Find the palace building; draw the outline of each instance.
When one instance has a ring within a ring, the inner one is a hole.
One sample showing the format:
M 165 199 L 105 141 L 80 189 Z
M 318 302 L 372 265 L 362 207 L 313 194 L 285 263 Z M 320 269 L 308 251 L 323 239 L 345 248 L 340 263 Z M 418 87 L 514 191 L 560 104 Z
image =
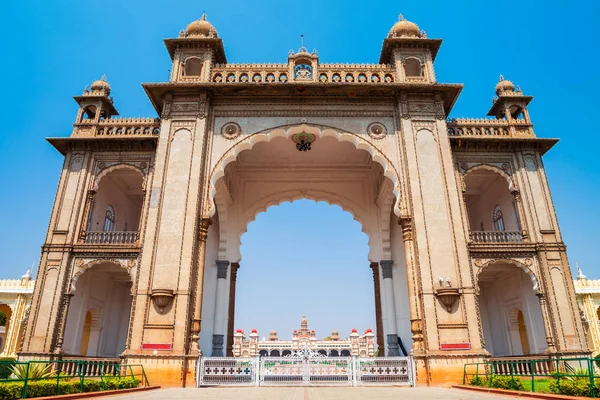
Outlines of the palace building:
M 234 335 L 232 352 L 234 357 L 254 357 L 258 355 L 275 357 L 291 355 L 303 349 L 308 349 L 321 355 L 335 357 L 375 357 L 375 336 L 370 328 L 366 329 L 363 335 L 359 335 L 357 330 L 353 329 L 347 339 L 341 339 L 338 332 L 334 330 L 329 337 L 318 341 L 315 331 L 308 328 L 307 318 L 303 315 L 300 329 L 294 330 L 291 340 L 280 340 L 275 330 L 271 331 L 268 339 L 259 340 L 259 335 L 256 329 L 252 329 L 248 339 L 242 329 L 238 329 Z
M 559 140 L 536 136 L 528 107 L 533 98 L 501 76 L 486 118 L 450 118 L 463 85 L 436 81 L 435 64 L 442 40 L 428 37 L 416 24 L 401 18 L 382 39 L 381 56 L 371 64 L 322 63 L 316 51 L 292 51 L 277 64 L 230 64 L 223 43 L 216 29 L 204 16 L 164 43 L 172 63 L 170 80 L 142 85 L 157 114 L 148 118 L 118 117 L 118 96 L 103 77 L 74 98 L 79 107 L 70 136 L 47 139 L 65 158 L 42 254 L 19 358 L 34 359 L 84 357 L 144 365 L 151 383 L 166 386 L 193 386 L 198 357 L 233 356 L 236 337 L 234 325 L 237 270 L 244 267 L 240 252 L 240 237 L 257 214 L 270 206 L 303 198 L 336 204 L 353 215 L 368 236 L 369 260 L 375 296 L 375 343 L 378 356 L 401 356 L 400 343 L 415 357 L 417 383 L 444 384 L 461 381 L 464 363 L 499 357 L 588 354 L 589 350 L 575 297 L 573 282 L 542 159 Z

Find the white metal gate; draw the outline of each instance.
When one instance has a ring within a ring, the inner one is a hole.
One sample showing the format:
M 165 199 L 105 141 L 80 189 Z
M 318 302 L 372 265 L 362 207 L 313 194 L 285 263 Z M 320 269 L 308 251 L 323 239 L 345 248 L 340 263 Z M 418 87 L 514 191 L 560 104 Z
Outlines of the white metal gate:
M 414 386 L 415 375 L 413 362 L 411 357 L 375 357 L 371 358 L 356 358 L 354 368 L 356 376 L 356 386 L 377 385 L 403 385 Z
M 196 381 L 198 386 L 228 386 L 232 385 L 245 386 L 253 386 L 257 384 L 258 362 L 257 358 L 212 357 L 211 357 L 202 357 L 197 366 L 197 377 Z
M 415 386 L 415 371 L 413 357 L 378 357 L 368 358 L 330 357 L 324 356 L 310 350 L 302 350 L 288 356 L 278 357 L 237 358 L 229 357 L 204 357 L 199 360 L 197 367 L 197 378 L 198 386 L 347 386 L 365 386 L 369 385 L 388 386 Z
M 349 357 L 314 357 L 290 356 L 288 357 L 261 357 L 260 362 L 260 386 L 306 386 L 310 385 L 317 386 L 351 386 L 353 383 L 353 376 L 352 359 Z

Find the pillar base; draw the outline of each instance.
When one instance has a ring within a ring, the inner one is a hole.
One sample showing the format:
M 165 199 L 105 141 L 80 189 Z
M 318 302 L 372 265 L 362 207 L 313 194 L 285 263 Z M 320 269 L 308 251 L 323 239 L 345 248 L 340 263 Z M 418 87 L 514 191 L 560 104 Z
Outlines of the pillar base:
M 224 343 L 224 335 L 222 334 L 213 334 L 213 338 L 212 340 L 213 346 L 212 353 L 212 357 L 223 357 L 224 355 L 223 351 Z
M 398 340 L 398 335 L 396 334 L 388 334 L 387 336 L 388 352 L 387 356 L 393 357 L 398 356 L 400 356 Z

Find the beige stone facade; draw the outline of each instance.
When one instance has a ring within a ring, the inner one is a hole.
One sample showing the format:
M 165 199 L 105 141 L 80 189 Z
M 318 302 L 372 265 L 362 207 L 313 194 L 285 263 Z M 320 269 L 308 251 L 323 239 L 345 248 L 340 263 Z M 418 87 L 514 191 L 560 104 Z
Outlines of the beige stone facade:
M 28 269 L 21 279 L 4 279 L 0 280 L 0 309 L 7 317 L 5 326 L 0 328 L 0 358 L 11 357 L 16 357 L 21 348 L 23 337 L 24 328 L 29 312 L 35 283 L 32 279 L 31 271 Z
M 400 341 L 415 354 L 418 382 L 439 384 L 460 381 L 464 364 L 493 356 L 584 353 L 588 351 L 566 255 L 541 158 L 558 140 L 537 138 L 526 107 L 532 99 L 501 78 L 488 119 L 447 119 L 463 85 L 437 82 L 433 66 L 442 40 L 429 38 L 413 23 L 400 19 L 384 40 L 379 62 L 368 65 L 320 63 L 318 54 L 302 48 L 280 64 L 229 64 L 216 29 L 202 17 L 165 44 L 172 61 L 171 81 L 143 84 L 159 118 L 119 118 L 107 82 L 102 78 L 75 98 L 80 106 L 71 137 L 47 139 L 65 158 L 42 255 L 21 358 L 122 357 L 126 363 L 143 363 L 153 384 L 193 386 L 197 357 L 232 353 L 236 271 L 241 267 L 240 238 L 256 214 L 275 204 L 302 198 L 322 200 L 351 212 L 368 236 L 375 291 L 376 336 L 379 355 L 398 356 Z
M 589 348 L 594 355 L 600 354 L 600 279 L 588 279 L 578 267 L 578 275 L 574 281 L 575 291 L 580 314 L 584 327 Z

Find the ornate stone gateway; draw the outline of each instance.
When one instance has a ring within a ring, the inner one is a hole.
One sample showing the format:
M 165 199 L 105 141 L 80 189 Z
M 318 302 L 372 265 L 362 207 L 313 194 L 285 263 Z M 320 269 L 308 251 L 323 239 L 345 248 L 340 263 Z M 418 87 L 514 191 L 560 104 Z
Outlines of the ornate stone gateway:
M 533 98 L 502 77 L 487 118 L 449 119 L 463 85 L 437 82 L 434 65 L 442 40 L 430 38 L 415 24 L 400 18 L 384 38 L 379 59 L 373 64 L 321 63 L 318 54 L 301 47 L 277 64 L 231 64 L 215 28 L 204 18 L 191 23 L 178 37 L 164 40 L 172 63 L 170 80 L 142 85 L 158 115 L 151 118 L 119 118 L 109 83 L 102 78 L 74 98 L 79 106 L 71 137 L 47 139 L 65 158 L 41 259 L 20 356 L 21 360 L 72 356 L 118 358 L 133 364 L 143 364 L 151 382 L 165 386 L 196 386 L 196 377 L 206 384 L 232 382 L 274 384 L 349 384 L 351 375 L 355 384 L 404 383 L 414 370 L 420 383 L 445 385 L 462 381 L 463 363 L 480 361 L 492 356 L 518 356 L 540 354 L 582 354 L 588 351 L 575 297 L 569 265 L 541 158 L 558 140 L 536 137 L 527 107 Z M 243 267 L 240 238 L 257 214 L 276 204 L 303 198 L 339 205 L 359 222 L 368 239 L 369 252 L 363 268 L 372 268 L 375 305 L 377 350 L 356 356 L 380 355 L 375 359 L 326 359 L 303 357 L 263 360 L 261 365 L 233 359 L 199 359 L 202 354 L 213 357 L 231 356 L 234 342 L 235 293 L 237 270 Z M 412 353 L 416 369 L 398 355 Z
M 333 386 L 404 385 L 413 386 L 415 382 L 414 371 L 414 363 L 412 357 L 379 357 L 375 358 L 345 357 L 330 357 L 306 348 L 283 357 L 268 357 L 244 358 L 222 357 L 205 357 L 199 361 L 197 381 L 199 386 Z

